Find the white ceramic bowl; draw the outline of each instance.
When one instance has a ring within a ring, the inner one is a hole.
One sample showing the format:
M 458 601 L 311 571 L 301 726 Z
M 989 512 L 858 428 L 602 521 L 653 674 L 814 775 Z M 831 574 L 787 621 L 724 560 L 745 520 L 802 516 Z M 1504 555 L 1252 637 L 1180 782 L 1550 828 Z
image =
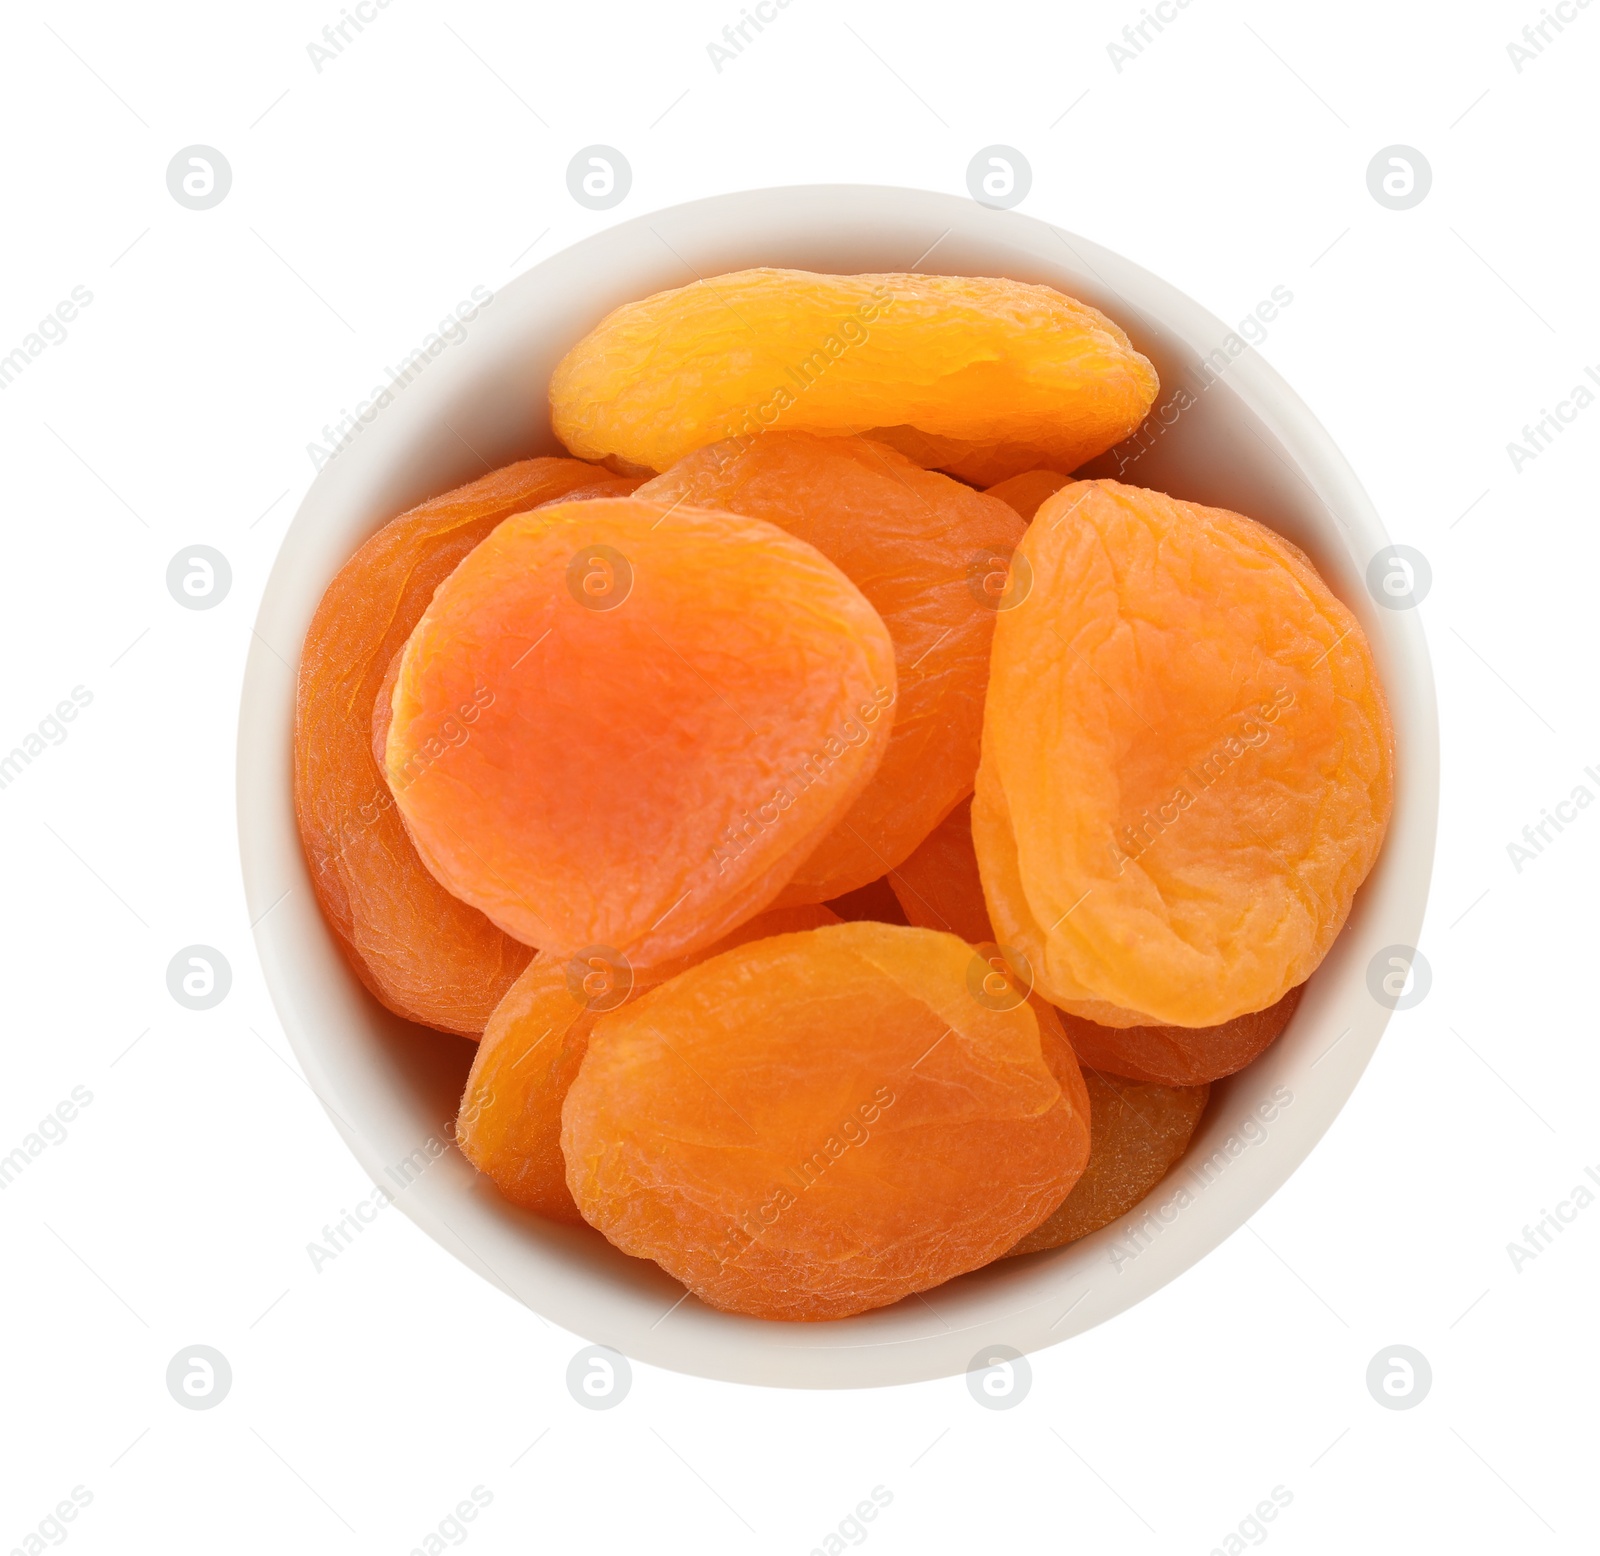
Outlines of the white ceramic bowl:
M 267 983 L 301 1066 L 350 1148 L 375 1181 L 398 1192 L 398 1205 L 448 1251 L 549 1320 L 637 1359 L 690 1373 L 748 1383 L 835 1388 L 900 1383 L 957 1373 L 997 1345 L 1027 1352 L 1067 1339 L 1126 1309 L 1180 1274 L 1238 1229 L 1296 1169 L 1344 1103 L 1373 1052 L 1390 1013 L 1368 993 L 1367 964 L 1382 947 L 1416 944 L 1432 864 L 1438 797 L 1436 708 L 1418 612 L 1376 608 L 1364 583 L 1367 562 L 1388 540 L 1356 477 L 1307 408 L 1263 360 L 1247 351 L 1207 388 L 1199 364 L 1228 339 L 1228 328 L 1175 289 L 1113 253 L 1022 214 L 989 210 L 958 196 L 892 188 L 823 185 L 726 195 L 637 218 L 583 241 L 508 284 L 317 476 L 285 538 L 261 606 L 241 698 L 238 797 L 244 883 Z M 841 273 L 906 270 L 997 275 L 1057 286 L 1114 316 L 1161 371 L 1163 406 L 1184 383 L 1194 399 L 1123 478 L 1259 518 L 1302 546 L 1369 633 L 1391 702 L 1398 742 L 1398 785 L 1389 839 L 1342 935 L 1312 980 L 1288 1032 L 1249 1069 L 1221 1084 L 1187 1156 L 1161 1188 L 1124 1220 L 1061 1250 L 993 1265 L 895 1306 L 834 1323 L 782 1324 L 726 1315 L 699 1304 L 652 1264 L 625 1256 L 589 1230 L 556 1226 L 506 1204 L 447 1141 L 473 1045 L 396 1019 L 365 995 L 320 916 L 303 862 L 290 795 L 293 673 L 305 631 L 327 583 L 369 533 L 410 505 L 518 458 L 559 451 L 547 422 L 547 383 L 557 360 L 613 306 L 696 278 L 763 264 Z

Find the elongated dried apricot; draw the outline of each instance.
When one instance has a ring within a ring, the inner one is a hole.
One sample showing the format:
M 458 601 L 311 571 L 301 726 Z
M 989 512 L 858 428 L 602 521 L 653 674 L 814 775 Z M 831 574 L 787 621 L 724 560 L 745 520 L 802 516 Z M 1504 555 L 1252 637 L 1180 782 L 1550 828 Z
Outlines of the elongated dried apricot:
M 921 1291 L 996 1257 L 1046 1217 L 1079 1177 L 1088 1154 L 1088 1121 L 1064 1092 L 1043 1056 L 1038 1018 L 1026 1002 L 993 1009 L 970 993 L 971 949 L 956 938 L 921 929 L 854 923 L 767 939 L 712 958 L 594 1024 L 585 1059 L 564 1106 L 562 1143 L 574 1198 L 586 1218 L 625 1252 L 654 1259 L 711 1306 L 767 1318 L 799 1320 L 845 1317 Z
M 439 879 L 512 935 L 564 959 L 589 946 L 607 947 L 642 967 L 707 946 L 766 906 L 873 777 L 886 745 L 896 685 L 891 642 L 880 618 L 852 583 L 817 550 L 762 521 L 625 497 L 556 505 L 506 520 L 442 584 L 408 641 L 395 684 L 386 750 L 388 780 L 422 859 Z
M 895 451 L 867 440 L 778 432 L 711 445 L 691 455 L 640 489 L 640 498 L 723 510 L 772 523 L 816 547 L 856 584 L 884 621 L 894 645 L 898 683 L 893 727 L 879 772 L 790 881 L 779 902 L 824 901 L 865 885 L 900 863 L 960 797 L 970 791 L 976 771 L 995 610 L 980 586 L 995 557 L 1003 569 L 1024 531 L 1011 508 L 940 474 L 923 470 Z
M 993 278 L 896 273 L 843 276 L 764 268 L 722 275 L 621 306 L 609 315 L 558 364 L 549 387 L 554 431 L 574 454 L 663 471 L 691 452 L 721 439 L 777 429 L 843 436 L 882 429 L 884 438 L 921 433 L 929 462 L 985 484 L 1043 464 L 1070 470 L 1118 442 L 1140 424 L 1158 392 L 1157 373 L 1104 314 L 1049 287 Z
M 1072 483 L 1043 504 L 1016 553 L 1031 567 L 1031 593 L 998 618 L 971 828 L 997 939 L 1023 951 L 1050 1002 L 1105 1025 L 1209 1027 L 1275 1004 L 1312 972 L 1334 939 L 1382 843 L 1392 803 L 1393 735 L 1383 692 L 1365 634 L 1299 551 L 1251 519 L 1110 481 Z
M 563 963 L 542 954 L 535 957 L 498 1005 L 485 1029 L 466 1085 L 456 1123 L 456 1141 L 469 1160 L 492 1180 L 507 1199 L 556 1221 L 583 1223 L 568 1187 L 560 1142 L 562 1104 L 587 1050 L 590 1031 L 598 1018 L 707 957 L 754 940 L 840 922 L 825 906 L 772 909 L 750 921 L 704 953 L 653 969 L 637 970 L 599 954 Z
M 1090 1155 L 1083 1173 L 1059 1207 L 1008 1251 L 1007 1257 L 1061 1247 L 1113 1222 L 1141 1201 L 1167 1174 L 1184 1152 L 1205 1108 L 1211 1089 L 1206 1085 L 1182 1087 L 1145 1084 L 1102 1075 L 1089 1066 L 1083 1072 L 1091 1114 Z
M 529 958 L 529 950 L 439 884 L 418 859 L 369 746 L 373 703 L 388 666 L 421 616 L 435 588 L 482 539 L 509 515 L 580 490 L 627 490 L 633 484 L 576 460 L 543 458 L 520 462 L 424 503 L 393 520 L 365 542 L 329 585 L 307 632 L 299 669 L 294 744 L 294 804 L 317 902 L 357 974 L 379 1002 L 404 1017 L 449 1031 L 476 1035 Z
M 1026 521 L 1031 521 L 1041 504 L 1063 486 L 1070 483 L 1072 477 L 1053 470 L 1042 469 L 1030 469 L 987 487 L 986 494 L 1006 502 Z

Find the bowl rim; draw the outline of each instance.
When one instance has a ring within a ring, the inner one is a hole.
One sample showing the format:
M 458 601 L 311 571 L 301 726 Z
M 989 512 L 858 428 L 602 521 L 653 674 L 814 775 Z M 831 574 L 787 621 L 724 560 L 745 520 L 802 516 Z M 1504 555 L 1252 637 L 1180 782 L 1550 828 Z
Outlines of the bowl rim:
M 828 1324 L 772 1323 L 719 1313 L 692 1300 L 654 1267 L 577 1241 L 594 1234 L 541 1221 L 500 1201 L 453 1147 L 447 1121 L 437 1121 L 418 1153 L 417 1130 L 429 1117 L 420 1087 L 461 1059 L 457 1040 L 404 1023 L 377 1008 L 345 963 L 311 893 L 290 797 L 291 745 L 300 638 L 329 578 L 332 539 L 358 540 L 404 508 L 409 473 L 451 426 L 450 414 L 474 406 L 504 444 L 507 413 L 472 398 L 506 364 L 516 330 L 545 329 L 563 300 L 663 266 L 656 246 L 711 249 L 883 243 L 885 233 L 940 232 L 913 270 L 941 246 L 1024 256 L 1012 261 L 1087 299 L 1115 297 L 1111 313 L 1136 340 L 1157 334 L 1196 352 L 1230 334 L 1226 325 L 1165 281 L 1109 250 L 1030 215 L 985 208 L 961 195 L 892 186 L 823 184 L 736 191 L 661 209 L 595 232 L 520 274 L 494 294 L 496 330 L 466 330 L 437 367 L 369 410 L 346 446 L 320 468 L 283 537 L 256 616 L 241 689 L 237 751 L 238 837 L 247 910 L 268 991 L 306 1079 L 366 1173 L 434 1240 L 513 1298 L 578 1335 L 644 1362 L 723 1381 L 806 1387 L 872 1387 L 956 1375 L 994 1355 L 1027 1355 L 1115 1317 L 1184 1272 L 1238 1229 L 1297 1169 L 1345 1103 L 1375 1049 L 1391 1012 L 1365 991 L 1368 963 L 1378 948 L 1415 947 L 1426 906 L 1438 822 L 1438 708 L 1419 611 L 1376 609 L 1360 579 L 1389 537 L 1353 470 L 1304 402 L 1255 350 L 1245 350 L 1226 370 L 1231 404 L 1332 522 L 1312 520 L 1345 600 L 1366 628 L 1388 690 L 1397 743 L 1395 806 L 1382 854 L 1284 1038 L 1238 1077 L 1221 1083 L 1188 1153 L 1144 1202 L 1115 1223 L 1068 1247 L 1004 1262 L 883 1310 Z M 524 442 L 531 453 L 550 443 L 530 420 Z M 374 1063 L 386 1066 L 387 1089 L 372 1087 Z M 570 345 L 598 315 L 572 324 Z M 1004 273 L 998 264 L 956 273 Z

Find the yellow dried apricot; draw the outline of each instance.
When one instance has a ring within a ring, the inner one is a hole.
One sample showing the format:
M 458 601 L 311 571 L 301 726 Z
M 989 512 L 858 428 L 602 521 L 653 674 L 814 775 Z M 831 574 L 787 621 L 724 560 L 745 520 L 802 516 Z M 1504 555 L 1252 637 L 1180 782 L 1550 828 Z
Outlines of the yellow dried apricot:
M 1024 531 L 1013 509 L 868 440 L 777 432 L 714 444 L 689 456 L 638 490 L 641 499 L 714 508 L 769 522 L 816 547 L 854 582 L 881 616 L 894 644 L 898 683 L 893 727 L 879 771 L 846 814 L 798 870 L 777 900 L 782 903 L 824 901 L 872 882 L 900 863 L 960 797 L 970 792 L 977 766 L 984 696 L 996 610 L 981 586 L 984 577 L 1007 564 Z
M 951 935 L 862 922 L 765 939 L 712 958 L 594 1023 L 585 1057 L 562 1110 L 568 1184 L 582 1214 L 624 1252 L 654 1260 L 713 1307 L 779 1320 L 836 1319 L 896 1301 L 992 1260 L 1045 1218 L 1078 1180 L 1088 1153 L 1088 1118 L 1052 1074 L 1031 1005 L 983 1003 L 970 992 L 972 949 Z M 1055 1062 L 1073 1064 L 1063 1042 Z
M 1108 1026 L 1213 1026 L 1276 1004 L 1320 963 L 1381 847 L 1393 796 L 1393 734 L 1383 692 L 1364 632 L 1299 551 L 1253 520 L 1107 480 L 1067 485 L 1041 507 L 1016 553 L 1031 570 L 1031 592 L 998 617 L 971 827 L 996 938 L 1026 955 L 1043 995 L 1063 1009 Z
M 435 588 L 505 517 L 574 492 L 627 490 L 633 484 L 576 460 L 543 458 L 519 462 L 424 503 L 391 521 L 364 543 L 329 584 L 306 636 L 299 669 L 294 740 L 294 804 L 316 900 L 354 970 L 379 1002 L 403 1017 L 448 1031 L 476 1035 L 529 958 L 529 950 L 448 891 L 424 868 L 401 822 L 368 739 L 372 709 L 387 669 L 421 616 Z
M 996 278 L 895 273 L 842 276 L 763 267 L 713 277 L 616 308 L 563 358 L 550 381 L 551 419 L 557 436 L 575 455 L 661 471 L 710 442 L 778 429 L 832 435 L 872 433 L 892 442 L 914 433 L 925 439 L 926 462 L 986 484 L 1045 463 L 1070 470 L 1118 442 L 1140 424 L 1158 392 L 1156 371 L 1106 315 L 1049 287 Z
M 1085 1171 L 1059 1207 L 1008 1251 L 1006 1257 L 1061 1247 L 1113 1222 L 1139 1203 L 1165 1176 L 1184 1152 L 1209 1100 L 1209 1085 L 1180 1087 L 1145 1084 L 1102 1075 L 1087 1065 L 1083 1073 L 1091 1114 L 1090 1154 Z
M 768 904 L 873 777 L 886 746 L 896 685 L 892 645 L 882 621 L 854 585 L 816 549 L 761 521 L 628 497 L 559 504 L 505 521 L 440 586 L 407 643 L 394 687 L 385 758 L 389 783 L 423 863 L 449 888 L 515 937 L 563 959 L 597 945 L 644 967 L 710 945 Z
M 586 1052 L 591 1029 L 598 1018 L 707 957 L 751 941 L 840 922 L 826 907 L 810 906 L 766 911 L 700 955 L 642 971 L 597 954 L 563 963 L 542 954 L 535 957 L 495 1009 L 484 1032 L 466 1085 L 456 1123 L 455 1138 L 463 1153 L 511 1201 L 553 1220 L 583 1224 L 567 1184 L 560 1142 L 562 1104 Z

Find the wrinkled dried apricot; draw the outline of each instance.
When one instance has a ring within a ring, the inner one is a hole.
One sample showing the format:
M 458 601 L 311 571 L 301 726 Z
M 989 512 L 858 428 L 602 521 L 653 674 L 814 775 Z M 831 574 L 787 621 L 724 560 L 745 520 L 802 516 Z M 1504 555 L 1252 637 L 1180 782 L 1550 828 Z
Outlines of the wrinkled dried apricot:
M 1088 1125 L 1044 1059 L 1038 1019 L 1026 1002 L 992 1009 L 969 991 L 972 949 L 954 937 L 919 929 L 857 922 L 763 940 L 712 958 L 597 1022 L 562 1115 L 569 1186 L 583 1215 L 624 1252 L 653 1259 L 711 1306 L 773 1319 L 834 1319 L 890 1303 L 990 1261 L 1045 1218 L 1077 1180 L 1088 1154 Z
M 1031 592 L 998 618 L 971 828 L 997 939 L 1022 951 L 1050 1002 L 1104 1025 L 1209 1027 L 1275 1004 L 1314 970 L 1338 932 L 1383 840 L 1392 801 L 1393 737 L 1386 703 L 1365 634 L 1300 552 L 1251 519 L 1106 480 L 1067 485 L 1041 507 L 1017 551 L 1031 569 Z
M 409 1019 L 457 1033 L 476 1034 L 528 960 L 529 950 L 443 888 L 423 867 L 395 809 L 369 742 L 371 710 L 389 664 L 420 618 L 435 588 L 486 535 L 510 515 L 580 490 L 628 490 L 632 483 L 575 460 L 542 458 L 516 463 L 407 511 L 374 534 L 338 572 L 322 598 L 305 639 L 299 670 L 294 741 L 294 800 L 301 839 L 318 903 L 358 976 L 382 1005 Z
M 1283 1033 L 1299 1003 L 1304 987 L 1300 984 L 1273 1005 L 1211 1027 L 1145 1026 L 1110 1028 L 1063 1012 L 1063 1021 L 1070 1041 L 1085 1065 L 1136 1081 L 1173 1086 L 1194 1086 L 1218 1080 L 1247 1066 Z
M 805 906 L 764 912 L 699 956 L 641 971 L 596 955 L 563 963 L 542 954 L 535 957 L 498 1005 L 484 1031 L 462 1098 L 454 1136 L 464 1154 L 510 1201 L 555 1220 L 583 1224 L 567 1184 L 560 1142 L 562 1104 L 586 1052 L 591 1029 L 599 1017 L 707 957 L 751 941 L 840 922 L 825 906 Z
M 882 618 L 894 644 L 898 682 L 893 726 L 881 766 L 869 786 L 788 883 L 779 902 L 824 901 L 865 885 L 900 863 L 958 798 L 970 791 L 976 770 L 995 610 L 980 586 L 996 556 L 1003 569 L 1024 531 L 1011 508 L 938 473 L 923 470 L 890 448 L 859 438 L 820 438 L 807 433 L 777 432 L 718 443 L 692 454 L 640 489 L 640 498 L 723 510 L 772 523 L 816 547 L 853 580 Z
M 601 945 L 644 967 L 709 945 L 767 905 L 870 780 L 883 754 L 896 686 L 891 642 L 880 618 L 853 584 L 816 549 L 762 521 L 624 497 L 558 504 L 505 521 L 441 584 L 407 644 L 393 691 L 386 774 L 419 854 L 436 877 L 513 936 L 562 958 Z
M 1238 1071 L 1257 1057 L 1283 1032 L 1299 1001 L 1303 987 L 1297 986 L 1272 1006 L 1211 1027 L 1141 1026 L 1110 1028 L 1065 1012 L 1055 1012 L 1064 1027 L 1064 1034 L 1085 1066 L 1137 1081 L 1183 1087 L 1201 1085 Z M 970 800 L 959 806 L 888 879 L 910 923 L 956 933 L 975 947 L 992 948 L 994 940 L 970 829 Z M 1031 969 L 1012 972 L 1030 987 Z
M 1083 1071 L 1091 1114 L 1090 1155 L 1084 1172 L 1059 1207 L 1008 1251 L 1007 1257 L 1061 1247 L 1111 1223 L 1138 1204 L 1166 1175 L 1183 1153 L 1205 1109 L 1210 1089 L 1207 1085 L 1181 1087 L 1145 1084 L 1098 1074 L 1092 1067 Z
M 1071 481 L 1072 477 L 1050 469 L 1032 469 L 1006 479 L 988 487 L 985 494 L 1006 502 L 1026 521 L 1031 521 L 1040 505 L 1062 487 Z
M 842 276 L 762 267 L 714 277 L 614 309 L 558 363 L 549 388 L 554 431 L 575 455 L 663 471 L 696 449 L 725 438 L 779 429 L 841 436 L 879 430 L 887 441 L 920 433 L 926 458 L 907 446 L 908 456 L 986 484 L 1042 464 L 1070 470 L 1118 442 L 1141 423 L 1159 388 L 1155 370 L 1106 315 L 1049 287 L 1002 279 L 901 273 Z

